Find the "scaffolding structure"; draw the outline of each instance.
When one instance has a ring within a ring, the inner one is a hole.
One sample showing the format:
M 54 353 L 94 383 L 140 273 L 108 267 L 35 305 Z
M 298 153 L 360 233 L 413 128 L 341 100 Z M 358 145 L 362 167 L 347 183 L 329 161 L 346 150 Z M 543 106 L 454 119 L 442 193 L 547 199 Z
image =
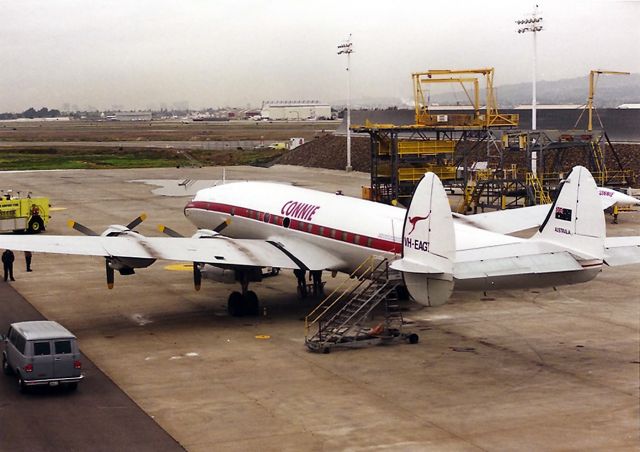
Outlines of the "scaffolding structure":
M 356 132 L 369 134 L 370 140 L 371 168 L 371 186 L 363 191 L 363 196 L 369 199 L 390 204 L 398 203 L 408 205 L 414 189 L 426 171 L 437 174 L 446 188 L 462 197 L 457 210 L 463 213 L 487 209 L 501 209 L 548 203 L 566 173 L 576 164 L 585 165 L 591 172 L 600 186 L 634 185 L 636 176 L 630 171 L 624 169 L 612 144 L 603 130 L 518 130 L 519 118 L 518 114 L 501 114 L 498 110 L 493 84 L 494 68 L 453 70 L 432 70 L 412 74 L 415 105 L 415 124 L 407 125 L 381 124 L 365 121 L 365 125 L 354 125 L 351 129 Z M 461 85 L 471 104 L 469 112 L 433 111 L 427 104 L 426 88 L 431 84 L 448 84 Z M 485 107 L 480 104 L 480 76 L 485 78 Z M 608 154 L 613 157 L 614 163 L 605 161 Z

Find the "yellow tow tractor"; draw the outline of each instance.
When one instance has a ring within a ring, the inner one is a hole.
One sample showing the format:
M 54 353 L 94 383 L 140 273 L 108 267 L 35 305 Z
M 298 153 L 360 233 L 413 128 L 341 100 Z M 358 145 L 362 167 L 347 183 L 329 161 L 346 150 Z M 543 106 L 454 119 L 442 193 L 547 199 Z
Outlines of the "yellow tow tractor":
M 50 208 L 49 198 L 43 197 L 31 197 L 30 193 L 25 197 L 20 196 L 19 191 L 17 197 L 11 190 L 0 192 L 0 232 L 21 232 L 38 233 L 44 230 L 50 218 L 49 214 Z

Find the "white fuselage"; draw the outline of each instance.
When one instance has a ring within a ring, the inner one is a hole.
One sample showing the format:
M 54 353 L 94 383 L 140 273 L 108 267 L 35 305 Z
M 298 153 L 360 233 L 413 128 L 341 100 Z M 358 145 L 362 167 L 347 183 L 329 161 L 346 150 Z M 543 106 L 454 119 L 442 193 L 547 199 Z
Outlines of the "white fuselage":
M 227 219 L 232 218 L 229 226 L 224 229 L 224 235 L 234 238 L 246 238 L 276 241 L 280 238 L 290 238 L 306 242 L 336 256 L 342 265 L 334 270 L 350 272 L 371 255 L 381 255 L 392 259 L 401 253 L 402 230 L 405 211 L 399 208 L 350 197 L 279 184 L 256 182 L 237 182 L 200 190 L 185 209 L 185 215 L 199 229 L 213 229 Z
M 401 256 L 402 250 L 403 227 L 406 210 L 365 200 L 286 185 L 260 182 L 237 182 L 201 190 L 185 208 L 185 215 L 198 229 L 213 229 L 231 217 L 231 222 L 224 230 L 224 235 L 234 238 L 276 240 L 285 238 L 303 241 L 337 257 L 339 265 L 330 269 L 351 273 L 367 258 L 373 255 L 383 256 L 392 260 Z M 587 281 L 593 278 L 601 268 L 593 268 L 579 271 L 543 275 L 522 275 L 488 279 L 456 280 L 456 290 L 483 290 L 503 288 L 534 287 L 569 284 Z M 476 246 L 502 245 L 508 242 L 515 243 L 523 239 L 485 231 L 460 223 L 454 223 L 456 250 L 472 252 Z

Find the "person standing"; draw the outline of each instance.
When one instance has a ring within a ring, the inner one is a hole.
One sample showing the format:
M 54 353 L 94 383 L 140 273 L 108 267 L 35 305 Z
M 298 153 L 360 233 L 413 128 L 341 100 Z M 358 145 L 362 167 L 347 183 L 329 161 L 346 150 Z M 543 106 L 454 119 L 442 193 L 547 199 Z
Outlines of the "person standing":
M 31 251 L 25 251 L 24 253 L 26 265 L 26 270 L 27 272 L 31 272 L 32 271 L 31 267 L 32 253 Z
M 11 281 L 15 281 L 13 274 L 13 264 L 15 257 L 11 250 L 7 249 L 2 255 L 2 261 L 4 269 L 4 281 L 7 281 L 9 276 Z

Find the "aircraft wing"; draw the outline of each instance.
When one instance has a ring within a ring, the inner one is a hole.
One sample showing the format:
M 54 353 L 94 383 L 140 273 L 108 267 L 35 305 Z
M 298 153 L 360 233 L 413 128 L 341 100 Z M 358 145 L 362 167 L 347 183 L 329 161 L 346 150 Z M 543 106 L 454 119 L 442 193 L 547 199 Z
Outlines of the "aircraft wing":
M 0 247 L 17 251 L 27 251 L 49 253 L 113 257 L 120 257 L 198 262 L 234 266 L 278 267 L 295 269 L 300 267 L 300 262 L 283 246 L 270 241 L 247 239 L 233 239 L 221 236 L 209 238 L 190 238 L 146 237 L 135 234 L 128 234 L 115 237 L 101 236 L 50 236 L 4 235 L 0 236 Z
M 640 263 L 640 236 L 630 236 L 626 237 L 607 237 L 605 240 L 605 255 L 604 259 L 606 264 L 612 266 L 635 264 Z
M 299 268 L 311 270 L 341 270 L 347 264 L 330 252 L 325 249 L 309 243 L 305 241 L 281 237 L 273 237 L 267 242 L 273 244 L 289 256 L 292 260 L 298 264 L 298 267 L 283 267 L 286 268 Z

